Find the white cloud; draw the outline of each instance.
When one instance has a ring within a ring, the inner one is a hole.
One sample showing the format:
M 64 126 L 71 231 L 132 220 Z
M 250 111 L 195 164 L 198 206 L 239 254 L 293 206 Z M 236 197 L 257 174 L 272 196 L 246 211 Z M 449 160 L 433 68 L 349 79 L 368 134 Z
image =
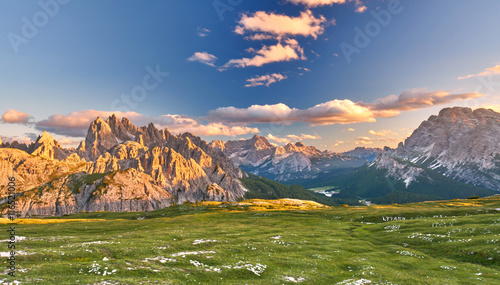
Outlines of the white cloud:
M 197 52 L 186 60 L 194 62 L 196 61 L 210 66 L 214 66 L 215 62 L 217 59 L 217 57 L 213 55 L 206 52 Z
M 315 39 L 324 32 L 325 25 L 327 22 L 323 15 L 316 18 L 310 10 L 300 12 L 300 16 L 294 17 L 272 13 L 268 13 L 264 11 L 258 11 L 251 15 L 243 14 L 234 31 L 238 34 L 243 35 L 246 33 L 256 33 L 272 35 L 278 38 L 285 36 L 295 36 L 299 35 L 307 37 L 310 36 Z
M 82 111 L 76 111 L 67 115 L 57 114 L 51 116 L 47 119 L 39 121 L 35 123 L 35 129 L 41 131 L 45 130 L 49 132 L 61 135 L 73 137 L 84 137 L 91 122 L 97 118 L 97 117 L 106 118 L 114 114 L 119 118 L 126 117 L 133 120 L 143 116 L 135 112 L 115 112 L 107 111 L 87 110 Z
M 314 8 L 314 7 L 330 5 L 335 4 L 344 4 L 348 1 L 346 0 L 286 0 L 287 2 L 292 3 L 296 5 L 302 4 L 308 7 Z
M 365 12 L 367 8 L 368 7 L 364 6 L 361 0 L 286 0 L 287 2 L 292 3 L 296 5 L 303 5 L 309 8 L 315 8 L 321 6 L 330 6 L 334 4 L 344 4 L 348 2 L 355 2 L 356 12 L 361 13 Z
M 196 120 L 187 116 L 166 114 L 168 115 L 161 115 L 158 120 L 151 120 L 156 123 L 161 127 L 167 127 L 172 133 L 177 134 L 188 132 L 201 136 L 229 136 L 233 137 L 246 134 L 255 134 L 260 132 L 258 128 L 254 128 L 242 126 L 230 126 L 220 123 L 210 123 L 205 125 L 200 123 Z
M 368 131 L 369 134 L 381 137 L 396 136 L 398 136 L 398 134 L 390 130 L 385 130 L 377 131 L 372 130 Z
M 358 6 L 355 11 L 358 13 L 362 13 L 366 11 L 367 9 L 367 7 L 363 5 L 362 6 Z
M 440 105 L 452 102 L 453 101 L 483 97 L 485 95 L 477 92 L 471 93 L 463 93 L 453 94 L 446 91 L 427 92 L 426 88 L 418 88 L 416 89 L 409 89 L 404 91 L 399 95 L 391 95 L 377 100 L 371 104 L 363 104 L 375 112 L 379 112 L 379 116 L 393 116 L 397 115 L 402 111 L 406 111 L 419 109 L 436 105 Z
M 305 60 L 304 52 L 296 40 L 291 39 L 287 39 L 284 46 L 280 43 L 270 46 L 263 46 L 260 50 L 256 51 L 256 55 L 250 58 L 234 59 L 227 62 L 221 70 L 231 67 L 243 67 L 254 66 L 259 67 L 265 64 L 270 64 L 268 63 L 287 61 L 300 59 Z M 249 49 L 248 51 L 253 51 L 253 49 Z
M 271 134 L 269 134 L 265 137 L 270 141 L 273 141 L 279 144 L 286 144 L 290 142 L 290 140 L 286 138 L 282 138 L 275 136 Z
M 314 140 L 321 139 L 321 137 L 317 135 L 315 135 L 301 134 L 300 136 L 296 135 L 287 135 L 286 137 L 291 139 L 292 140 L 298 141 L 307 140 Z
M 331 145 L 335 147 L 340 145 L 345 143 L 343 142 L 345 141 L 336 140 L 336 143 L 333 145 Z
M 205 37 L 212 31 L 210 30 L 205 28 L 199 27 L 197 29 L 197 35 L 200 37 Z
M 452 94 L 446 91 L 426 92 L 425 89 L 411 89 L 403 92 L 398 96 L 394 95 L 379 99 L 373 103 L 353 102 L 347 99 L 341 100 L 337 99 L 322 103 L 306 109 L 300 109 L 292 108 L 282 103 L 271 105 L 253 105 L 248 108 L 222 107 L 208 112 L 209 120 L 216 122 L 247 123 L 267 123 L 290 124 L 294 122 L 305 122 L 311 125 L 320 125 L 343 124 L 362 122 L 375 122 L 376 118 L 391 117 L 397 116 L 403 111 L 415 110 L 431 106 L 449 103 L 456 100 L 461 100 L 485 96 L 479 93 L 470 93 Z
M 219 122 L 204 124 L 193 118 L 181 115 L 173 115 L 169 114 L 156 117 L 151 117 L 133 112 L 117 112 L 88 110 L 73 112 L 67 115 L 57 114 L 51 116 L 47 119 L 35 123 L 36 129 L 41 131 L 46 130 L 52 133 L 72 137 L 85 137 L 90 124 L 94 120 L 98 117 L 105 119 L 114 113 L 118 118 L 127 117 L 133 123 L 138 126 L 142 126 L 152 122 L 159 127 L 167 127 L 172 133 L 176 134 L 186 132 L 190 132 L 196 135 L 213 136 L 217 135 L 234 137 L 234 136 L 253 133 L 259 133 L 259 129 L 245 126 L 228 126 Z M 68 138 L 67 144 L 71 144 Z
M 354 144 L 357 145 L 364 145 L 373 144 L 373 140 L 371 138 L 367 137 L 358 137 L 357 139 L 356 137 Z
M 11 124 L 30 124 L 32 120 L 32 118 L 29 114 L 21 112 L 16 110 L 11 109 L 7 111 L 2 115 L 1 122 Z
M 78 142 L 69 138 L 63 138 L 59 140 L 58 139 L 58 143 L 62 145 L 62 146 L 67 145 L 76 145 Z
M 497 74 L 500 74 L 500 65 L 495 65 L 497 66 L 490 67 L 485 69 L 481 72 L 474 74 L 470 74 L 462 77 L 458 77 L 459 80 L 466 79 L 474 77 L 482 77 L 489 76 Z
M 270 84 L 286 79 L 287 77 L 281 74 L 277 73 L 272 73 L 274 74 L 258 76 L 245 80 L 249 83 L 244 86 L 247 87 L 252 87 L 265 85 L 265 86 L 269 87 Z

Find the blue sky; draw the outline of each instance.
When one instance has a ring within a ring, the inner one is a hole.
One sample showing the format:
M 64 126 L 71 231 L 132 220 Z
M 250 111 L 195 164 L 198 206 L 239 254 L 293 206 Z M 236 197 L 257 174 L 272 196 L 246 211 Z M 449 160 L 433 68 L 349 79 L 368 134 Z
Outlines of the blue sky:
M 293 0 L 259 1 L 238 0 L 196 1 L 70 1 L 66 0 L 18 1 L 1 0 L 0 5 L 0 72 L 1 112 L 0 133 L 4 141 L 14 139 L 26 141 L 46 129 L 69 146 L 81 141 L 90 120 L 113 112 L 128 117 L 139 126 L 150 120 L 175 132 L 191 131 L 207 140 L 248 138 L 258 133 L 278 144 L 300 140 L 323 149 L 342 151 L 358 146 L 395 146 L 425 119 L 447 106 L 491 107 L 498 109 L 500 92 L 500 53 L 499 19 L 500 1 L 395 1 Z M 356 45 L 357 28 L 371 34 L 368 45 Z M 340 46 L 348 46 L 357 50 L 348 59 Z M 391 15 L 381 25 L 374 15 Z M 121 95 L 130 96 L 138 98 L 128 105 Z

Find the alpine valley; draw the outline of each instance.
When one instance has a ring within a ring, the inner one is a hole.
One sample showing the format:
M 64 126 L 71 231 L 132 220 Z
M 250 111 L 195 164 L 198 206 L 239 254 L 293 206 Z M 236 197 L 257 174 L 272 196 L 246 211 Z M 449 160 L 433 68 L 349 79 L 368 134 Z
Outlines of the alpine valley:
M 343 153 L 323 151 L 299 142 L 282 146 L 273 145 L 264 137 L 255 135 L 252 139 L 225 142 L 218 140 L 209 143 L 190 133 L 174 135 L 167 129 L 159 129 L 151 123 L 143 127 L 136 127 L 126 118 L 119 119 L 114 115 L 106 119 L 98 118 L 90 124 L 85 140 L 76 148 L 64 149 L 48 132 L 43 132 L 34 143 L 28 145 L 15 142 L 0 144 L 0 192 L 2 211 L 6 213 L 8 177 L 16 176 L 17 208 L 21 216 L 47 216 L 62 215 L 86 211 L 148 211 L 186 202 L 207 201 L 238 201 L 247 198 L 292 198 L 312 200 L 329 205 L 368 203 L 397 203 L 494 195 L 500 191 L 500 114 L 488 109 L 475 109 L 455 107 L 443 109 L 437 116 L 432 116 L 421 124 L 408 138 L 395 149 L 381 149 L 359 148 Z

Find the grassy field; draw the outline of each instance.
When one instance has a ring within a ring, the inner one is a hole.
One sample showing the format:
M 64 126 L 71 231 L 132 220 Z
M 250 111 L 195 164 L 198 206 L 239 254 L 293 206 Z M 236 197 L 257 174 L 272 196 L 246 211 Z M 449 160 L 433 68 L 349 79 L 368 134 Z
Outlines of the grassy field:
M 318 204 L 287 200 L 271 201 L 255 200 L 238 203 L 222 203 L 208 202 L 196 204 L 185 204 L 147 213 L 81 213 L 64 217 L 45 219 L 19 219 L 16 226 L 17 234 L 22 239 L 17 245 L 18 254 L 16 280 L 26 284 L 291 284 L 299 282 L 303 284 L 500 284 L 500 196 L 481 199 L 429 202 L 387 206 L 323 207 Z M 8 239 L 8 220 L 1 220 L 4 236 Z M 15 278 L 4 276 L 1 282 L 12 282 Z M 7 257 L 2 257 L 5 269 Z M 8 251 L 5 245 L 2 254 Z

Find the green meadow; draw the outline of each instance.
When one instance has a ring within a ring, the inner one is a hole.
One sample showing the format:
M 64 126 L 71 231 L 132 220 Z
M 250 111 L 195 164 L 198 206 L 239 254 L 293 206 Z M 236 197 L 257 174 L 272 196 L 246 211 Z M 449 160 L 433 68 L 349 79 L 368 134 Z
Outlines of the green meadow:
M 223 203 L 209 202 L 178 205 L 151 212 L 110 213 L 106 212 L 82 213 L 57 218 L 17 219 L 16 231 L 19 241 L 16 245 L 18 270 L 15 279 L 4 274 L 0 283 L 19 282 L 23 284 L 295 284 L 500 284 L 500 195 L 487 198 L 415 203 L 402 205 L 341 207 L 324 207 L 318 204 L 285 199 L 276 201 L 250 200 L 238 203 Z M 10 222 L 5 219 L 1 221 L 5 239 L 9 238 L 7 230 Z M 7 265 L 5 254 L 9 250 L 4 245 L 1 258 L 5 269 Z

